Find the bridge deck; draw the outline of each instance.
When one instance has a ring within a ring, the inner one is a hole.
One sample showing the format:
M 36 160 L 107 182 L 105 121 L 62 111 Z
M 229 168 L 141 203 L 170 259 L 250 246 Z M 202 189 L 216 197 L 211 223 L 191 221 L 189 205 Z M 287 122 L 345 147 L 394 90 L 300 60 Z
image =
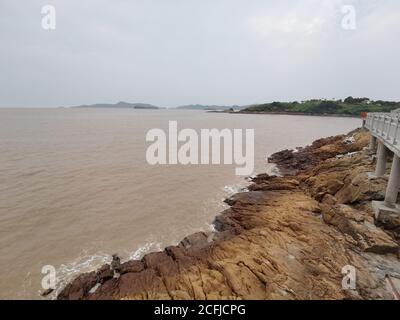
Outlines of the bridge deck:
M 372 135 L 376 137 L 388 148 L 398 156 L 400 156 L 400 123 L 399 114 L 395 113 L 368 113 L 366 121 L 366 128 L 370 131 Z

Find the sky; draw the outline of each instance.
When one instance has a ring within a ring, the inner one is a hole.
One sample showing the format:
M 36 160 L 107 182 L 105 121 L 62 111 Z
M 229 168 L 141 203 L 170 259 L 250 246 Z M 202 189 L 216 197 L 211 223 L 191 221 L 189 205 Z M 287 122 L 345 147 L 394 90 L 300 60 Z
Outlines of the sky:
M 0 107 L 52 107 L 124 101 L 148 103 L 164 107 L 192 104 L 243 105 L 276 101 L 297 101 L 314 98 L 369 97 L 373 99 L 400 100 L 400 0 L 173 0 L 0 0 Z M 48 16 L 41 11 L 44 5 L 52 5 L 55 10 L 55 29 L 45 30 L 41 21 Z M 345 6 L 353 6 L 355 14 L 355 21 L 349 13 Z

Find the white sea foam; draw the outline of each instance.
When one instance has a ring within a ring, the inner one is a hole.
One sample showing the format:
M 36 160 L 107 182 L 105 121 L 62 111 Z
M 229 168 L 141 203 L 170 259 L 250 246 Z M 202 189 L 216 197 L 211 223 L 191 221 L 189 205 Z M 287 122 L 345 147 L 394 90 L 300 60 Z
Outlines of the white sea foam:
M 80 274 L 93 271 L 97 269 L 103 265 L 111 262 L 111 255 L 104 253 L 98 253 L 93 255 L 89 255 L 85 252 L 79 257 L 75 260 L 69 263 L 60 265 L 56 270 L 56 274 L 57 278 L 56 288 L 50 296 L 54 300 L 61 291 L 67 284 L 75 279 Z
M 58 295 L 65 286 L 76 278 L 80 274 L 94 271 L 105 264 L 109 264 L 112 258 L 110 254 L 102 253 L 97 253 L 93 255 L 89 255 L 86 251 L 81 256 L 74 261 L 66 264 L 62 264 L 57 270 L 57 283 L 56 290 L 49 296 L 54 299 Z M 127 252 L 125 260 L 121 255 L 122 261 L 133 260 L 140 260 L 145 255 L 151 252 L 163 251 L 163 243 L 152 240 L 148 240 L 148 241 L 140 245 L 133 252 Z M 223 190 L 226 197 L 232 196 L 235 193 L 248 191 L 247 187 L 252 178 L 257 177 L 254 175 L 242 180 L 241 182 L 235 184 L 223 186 Z M 280 175 L 279 171 L 276 164 L 267 163 L 266 166 L 265 172 L 270 175 Z M 212 234 L 217 231 L 212 223 L 207 223 L 205 227 L 204 227 L 192 232 L 201 231 Z M 229 207 L 223 200 L 225 199 L 216 200 L 218 209 L 221 210 L 225 209 Z M 209 206 L 204 205 L 205 214 L 209 214 Z
M 159 242 L 148 242 L 140 246 L 130 254 L 129 259 L 130 260 L 138 260 L 142 258 L 145 254 L 152 252 L 160 251 L 164 248 L 162 248 L 162 244 Z
M 232 195 L 236 193 L 245 191 L 243 186 L 239 184 L 234 184 L 236 185 L 228 185 L 224 186 L 224 190 L 228 195 Z
M 56 288 L 49 297 L 54 300 L 64 287 L 78 276 L 81 274 L 94 271 L 102 266 L 111 262 L 112 258 L 110 254 L 100 252 L 92 255 L 89 255 L 86 251 L 82 255 L 72 262 L 60 265 L 56 270 L 57 279 Z M 144 255 L 148 253 L 162 250 L 162 244 L 158 242 L 148 242 L 142 245 L 141 245 L 134 251 L 129 254 L 125 260 L 123 256 L 121 261 L 132 260 L 136 260 L 141 259 Z
M 267 174 L 273 176 L 273 175 L 278 176 L 282 176 L 282 175 L 278 168 L 276 164 L 272 163 L 268 163 L 266 167 L 266 170 L 265 170 Z
M 353 134 L 352 136 L 345 138 L 344 141 L 346 144 L 351 144 L 355 142 L 355 138 Z

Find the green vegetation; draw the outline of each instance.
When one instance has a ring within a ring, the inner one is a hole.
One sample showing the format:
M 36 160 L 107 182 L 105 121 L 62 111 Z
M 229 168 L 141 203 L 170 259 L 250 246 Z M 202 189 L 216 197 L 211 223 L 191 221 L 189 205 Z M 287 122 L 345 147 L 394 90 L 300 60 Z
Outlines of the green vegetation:
M 351 115 L 358 116 L 362 112 L 389 112 L 400 107 L 400 102 L 382 101 L 381 100 L 375 101 L 370 100 L 367 98 L 357 98 L 349 97 L 343 100 L 311 100 L 300 102 L 276 102 L 254 105 L 242 110 L 242 112 L 256 112 L 279 113 L 290 113 L 313 114 L 330 114 Z

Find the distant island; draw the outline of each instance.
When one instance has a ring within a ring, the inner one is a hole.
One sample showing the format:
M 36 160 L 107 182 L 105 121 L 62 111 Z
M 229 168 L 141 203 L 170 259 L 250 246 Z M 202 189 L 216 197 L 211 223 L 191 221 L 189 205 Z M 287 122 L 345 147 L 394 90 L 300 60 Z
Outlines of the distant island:
M 377 100 L 375 101 L 368 98 L 354 98 L 350 96 L 345 99 L 334 100 L 322 99 L 315 99 L 302 101 L 284 102 L 275 102 L 242 106 L 236 105 L 228 106 L 193 104 L 180 106 L 170 109 L 183 110 L 196 110 L 213 112 L 244 114 L 248 113 L 261 114 L 287 114 L 310 115 L 324 115 L 347 116 L 358 116 L 363 112 L 389 112 L 400 108 L 400 102 Z M 105 104 L 101 103 L 97 104 L 75 106 L 71 108 L 121 108 L 157 110 L 166 108 L 144 103 L 130 103 L 121 101 L 115 104 Z
M 291 102 L 275 102 L 248 106 L 237 113 L 262 113 L 285 114 L 325 115 L 359 116 L 361 112 L 389 112 L 400 107 L 400 102 L 386 101 L 379 100 L 375 101 L 371 100 L 368 98 L 353 98 L 351 96 L 343 100 L 327 100 L 323 99 L 317 100 L 317 99 L 298 102 L 297 101 Z
M 161 109 L 158 107 L 150 104 L 140 103 L 119 102 L 115 104 L 101 104 L 83 105 L 72 107 L 75 108 L 123 108 L 142 109 Z
M 231 111 L 243 109 L 245 107 L 241 107 L 237 105 L 229 106 L 210 105 L 192 104 L 191 105 L 187 105 L 176 107 L 176 109 L 195 110 L 215 111 Z

